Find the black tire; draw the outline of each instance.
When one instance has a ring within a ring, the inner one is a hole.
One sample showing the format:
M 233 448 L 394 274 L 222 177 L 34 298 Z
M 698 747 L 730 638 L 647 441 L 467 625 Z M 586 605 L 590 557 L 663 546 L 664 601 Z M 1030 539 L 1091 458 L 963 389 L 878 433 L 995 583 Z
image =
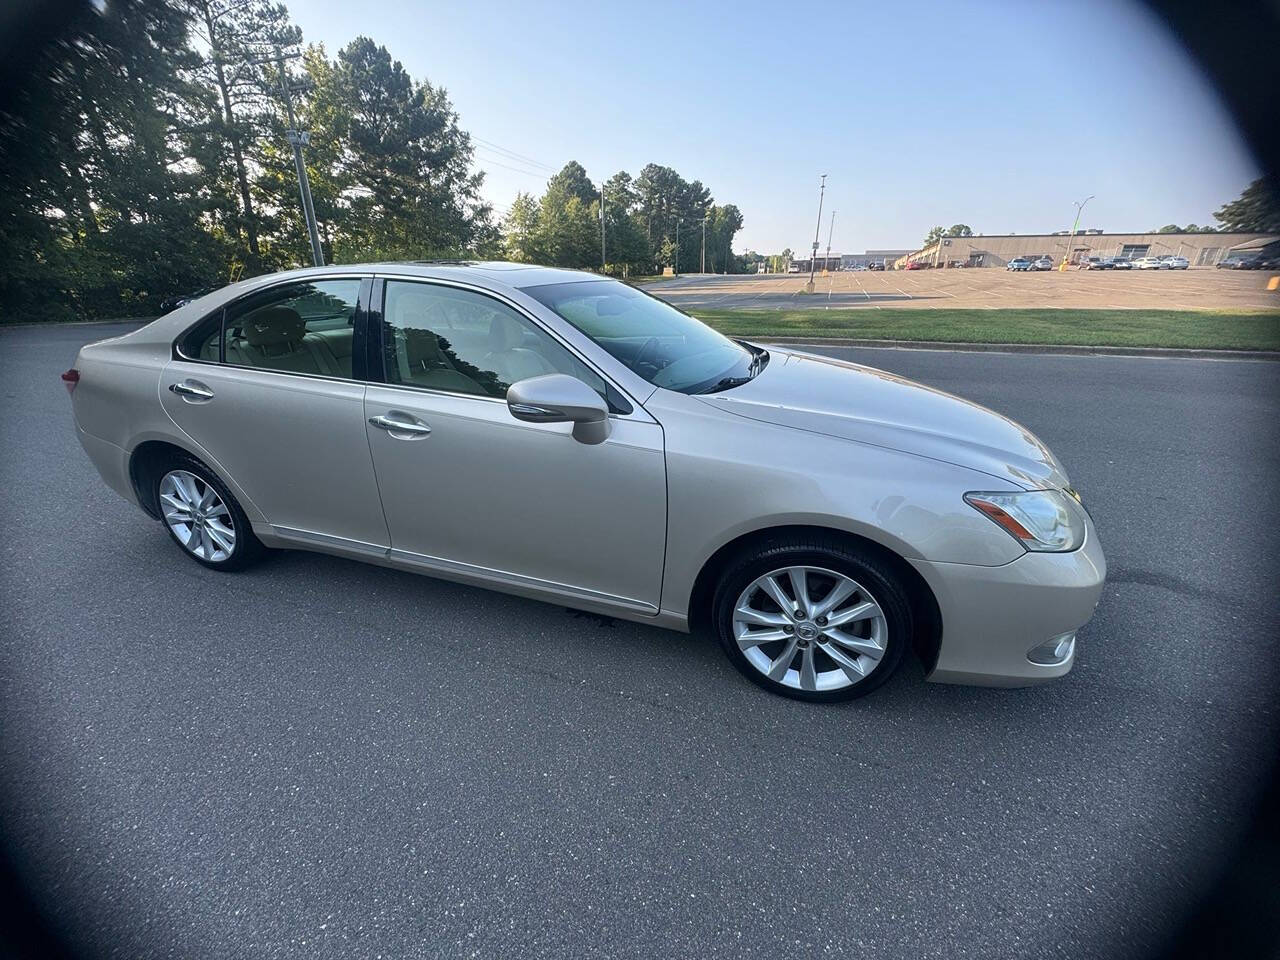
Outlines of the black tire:
M 195 457 L 175 455 L 158 466 L 152 474 L 152 495 L 161 517 L 162 526 L 187 557 L 203 566 L 216 570 L 228 572 L 241 570 L 261 560 L 268 550 L 254 534 L 250 522 L 236 499 L 217 475 Z M 227 508 L 228 516 L 226 521 L 235 534 L 234 546 L 228 555 L 220 559 L 206 559 L 193 552 L 164 518 L 164 505 L 160 498 L 161 485 L 166 476 L 177 470 L 185 471 L 194 475 L 207 485 L 213 488 Z
M 718 639 L 728 658 L 748 679 L 772 693 L 809 702 L 844 702 L 865 696 L 887 681 L 901 661 L 913 633 L 913 616 L 909 597 L 893 567 L 876 554 L 834 537 L 790 537 L 766 543 L 744 553 L 726 567 L 717 584 L 712 604 L 712 622 Z M 887 629 L 884 654 L 873 670 L 860 680 L 846 687 L 824 691 L 807 691 L 772 680 L 750 663 L 739 647 L 733 632 L 734 607 L 740 595 L 754 580 L 780 568 L 803 565 L 823 568 L 849 577 L 870 591 L 883 613 Z

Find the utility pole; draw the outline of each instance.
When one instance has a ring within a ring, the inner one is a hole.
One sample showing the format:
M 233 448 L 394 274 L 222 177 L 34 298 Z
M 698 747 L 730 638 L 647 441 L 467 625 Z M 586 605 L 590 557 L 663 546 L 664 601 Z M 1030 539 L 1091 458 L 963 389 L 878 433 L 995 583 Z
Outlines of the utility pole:
M 826 249 L 826 256 L 824 266 L 824 272 L 830 268 L 831 244 L 834 226 L 835 210 L 831 211 L 831 217 L 828 241 Z
M 816 265 L 816 257 L 819 246 L 819 239 L 823 199 L 825 192 L 825 180 L 828 174 L 822 174 L 820 188 L 820 200 L 814 240 L 812 245 L 810 277 L 805 289 L 806 293 L 814 293 L 814 269 Z
M 1068 239 L 1067 248 L 1059 268 L 1059 272 L 1064 272 L 1067 268 L 1074 243 L 1074 238 L 1076 234 L 1083 208 L 1089 200 L 1093 199 L 1095 195 L 1091 195 L 1083 200 L 1073 202 L 1077 209 L 1077 213 Z
M 676 222 L 676 235 L 675 254 L 673 266 L 673 274 L 678 277 L 679 273 L 679 239 L 680 217 L 677 215 Z
M 301 147 L 309 142 L 309 132 L 298 130 L 292 104 L 291 93 L 284 62 L 286 58 L 280 46 L 276 44 L 274 58 L 280 74 L 281 90 L 286 109 L 288 124 L 286 135 L 293 149 L 302 205 L 309 236 L 314 266 L 324 266 L 324 261 L 319 239 L 309 183 Z M 292 54 L 290 59 L 301 54 Z
M 706 274 L 706 223 L 707 219 L 705 215 L 702 221 L 702 241 L 701 264 L 701 273 Z
M 601 240 L 602 272 L 603 272 L 607 262 L 605 240 L 605 186 L 602 179 L 601 190 L 600 215 L 601 227 Z

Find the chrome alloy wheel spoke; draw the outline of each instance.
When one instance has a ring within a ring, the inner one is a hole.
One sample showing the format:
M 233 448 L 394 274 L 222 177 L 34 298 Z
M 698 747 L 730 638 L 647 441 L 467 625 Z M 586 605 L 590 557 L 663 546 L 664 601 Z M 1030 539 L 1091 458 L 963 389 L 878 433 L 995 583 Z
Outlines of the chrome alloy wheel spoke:
M 217 562 L 227 559 L 235 551 L 236 537 L 234 523 L 229 510 L 212 484 L 185 470 L 174 470 L 163 476 L 158 491 L 161 510 L 165 521 L 179 542 L 194 555 L 206 561 Z
M 887 624 L 882 608 L 866 588 L 846 575 L 824 568 L 797 565 L 774 570 L 752 581 L 741 593 L 733 609 L 732 626 L 735 641 L 749 663 L 767 678 L 793 689 L 812 692 L 841 689 L 861 681 L 875 670 L 886 652 Z

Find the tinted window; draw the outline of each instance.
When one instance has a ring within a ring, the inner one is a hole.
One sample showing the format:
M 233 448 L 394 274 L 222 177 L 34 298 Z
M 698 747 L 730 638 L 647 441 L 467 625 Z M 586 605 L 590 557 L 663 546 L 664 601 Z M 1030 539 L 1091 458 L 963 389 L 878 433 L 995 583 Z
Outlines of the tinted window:
M 228 308 L 225 324 L 225 361 L 229 364 L 287 372 L 351 378 L 355 318 L 361 281 L 357 278 L 299 283 L 273 289 Z M 202 359 L 218 359 L 216 337 L 203 345 L 198 356 Z
M 387 382 L 503 399 L 510 384 L 538 375 L 564 373 L 582 380 L 606 397 L 605 382 L 550 336 L 508 305 L 485 295 L 446 286 L 406 281 L 387 281 L 383 317 L 384 364 Z

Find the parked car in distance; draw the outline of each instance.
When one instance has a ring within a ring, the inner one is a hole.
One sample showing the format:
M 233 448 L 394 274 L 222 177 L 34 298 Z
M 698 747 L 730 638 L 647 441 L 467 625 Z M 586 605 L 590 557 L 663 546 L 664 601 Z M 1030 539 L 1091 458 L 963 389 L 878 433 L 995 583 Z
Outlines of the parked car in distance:
M 218 288 L 210 286 L 197 289 L 190 293 L 172 295 L 161 300 L 158 307 L 162 315 L 167 313 L 193 300 L 208 294 Z
M 914 270 L 928 269 L 928 263 L 921 261 L 911 261 L 906 264 L 905 269 L 909 271 Z
M 1114 257 L 1109 260 L 1110 265 L 1108 269 L 1119 270 L 1129 270 L 1134 268 L 1134 262 L 1124 257 Z
M 65 374 L 79 442 L 107 484 L 154 519 L 188 558 L 215 571 L 245 568 L 273 547 L 316 550 L 677 630 L 706 624 L 738 671 L 769 691 L 813 701 L 851 700 L 883 683 L 912 648 L 930 680 L 1016 687 L 1061 676 L 1073 666 L 1076 632 L 1092 615 L 1107 572 L 1096 530 L 1060 463 L 1040 440 L 1012 420 L 963 399 L 860 364 L 727 338 L 657 298 L 599 275 L 513 263 L 402 263 L 311 268 L 244 281 L 197 300 L 133 332 L 83 347 Z M 188 577 L 177 574 L 173 590 L 192 595 Z
M 1047 256 L 1038 258 L 1031 262 L 1030 269 L 1036 271 L 1051 271 L 1054 266 L 1054 261 Z
M 1031 269 L 1031 261 L 1025 258 L 1019 257 L 1009 260 L 1006 266 L 1006 271 L 1027 271 Z
M 872 261 L 867 266 L 868 271 L 882 271 L 886 270 L 886 264 L 882 261 Z
M 1158 269 L 1164 268 L 1161 258 L 1152 256 L 1145 256 L 1137 259 L 1133 261 L 1134 268 L 1139 270 Z
M 1249 269 L 1253 268 L 1253 261 L 1258 258 L 1242 255 L 1233 255 L 1219 261 L 1215 266 L 1219 269 Z
M 1172 255 L 1161 258 L 1162 269 L 1189 269 L 1189 259 L 1178 255 Z
M 1080 261 L 1077 266 L 1078 269 L 1087 270 L 1102 270 L 1109 269 L 1113 266 L 1108 259 L 1095 256 L 1090 256 Z

